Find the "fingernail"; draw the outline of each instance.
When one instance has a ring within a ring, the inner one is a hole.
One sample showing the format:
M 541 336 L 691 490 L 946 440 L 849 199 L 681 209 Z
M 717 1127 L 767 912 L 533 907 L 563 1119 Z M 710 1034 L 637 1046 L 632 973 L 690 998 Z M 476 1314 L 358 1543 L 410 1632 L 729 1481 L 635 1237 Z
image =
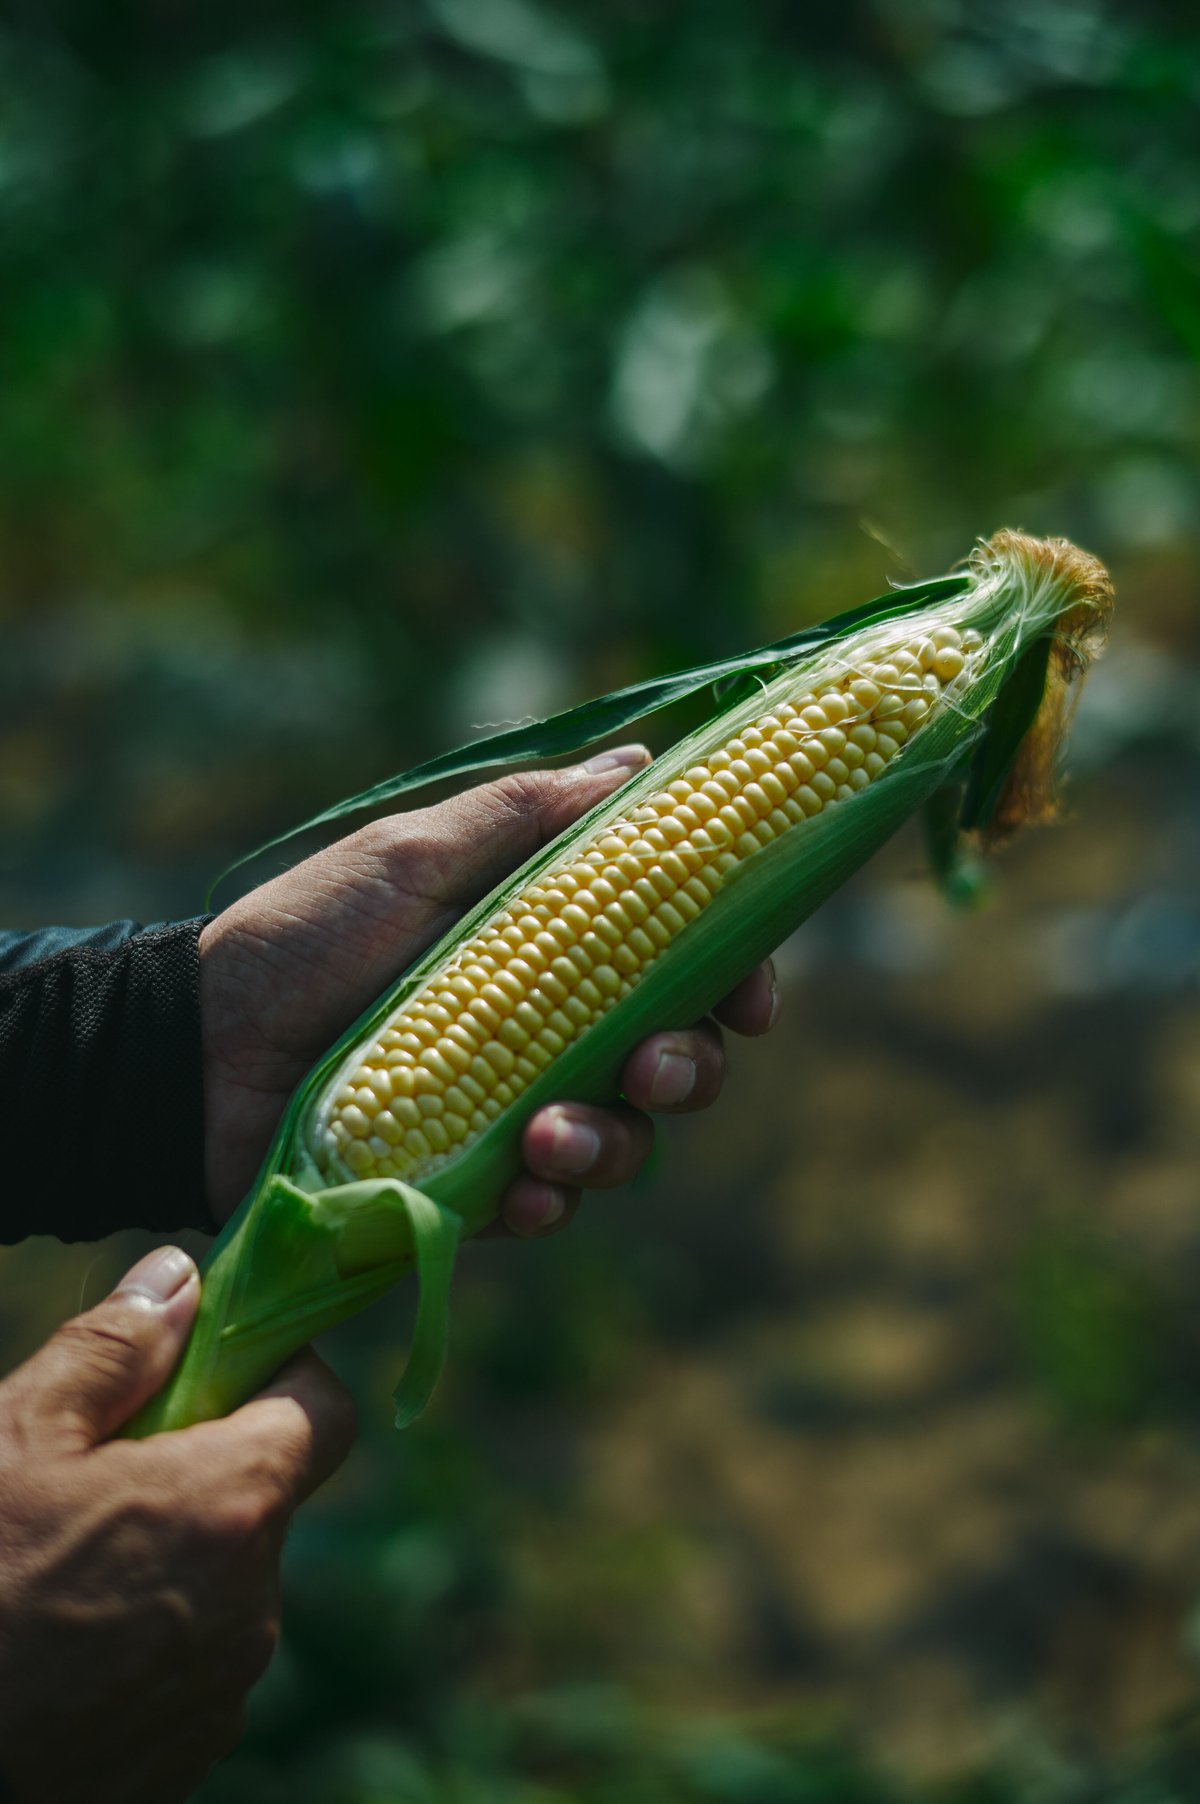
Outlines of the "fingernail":
M 139 1295 L 157 1303 L 165 1303 L 180 1291 L 196 1270 L 194 1262 L 186 1252 L 176 1247 L 163 1247 L 147 1255 L 132 1268 L 115 1288 L 113 1295 Z
M 663 1052 L 659 1057 L 650 1092 L 651 1106 L 665 1106 L 681 1103 L 690 1095 L 696 1082 L 697 1070 L 694 1060 L 676 1052 Z
M 571 1117 L 560 1110 L 555 1110 L 552 1149 L 552 1158 L 555 1168 L 573 1174 L 583 1173 L 594 1165 L 600 1153 L 600 1137 L 594 1128 Z
M 782 994 L 772 974 L 770 985 L 770 1008 L 768 1024 L 768 1031 L 773 1028 L 778 1018 L 782 1002 Z
M 588 774 L 598 774 L 618 769 L 636 770 L 650 763 L 650 753 L 644 745 L 632 744 L 600 752 L 586 761 L 580 768 Z
M 549 1228 L 564 1214 L 565 1198 L 561 1191 L 551 1186 L 545 1188 L 543 1205 L 538 1213 L 537 1224 L 538 1228 Z

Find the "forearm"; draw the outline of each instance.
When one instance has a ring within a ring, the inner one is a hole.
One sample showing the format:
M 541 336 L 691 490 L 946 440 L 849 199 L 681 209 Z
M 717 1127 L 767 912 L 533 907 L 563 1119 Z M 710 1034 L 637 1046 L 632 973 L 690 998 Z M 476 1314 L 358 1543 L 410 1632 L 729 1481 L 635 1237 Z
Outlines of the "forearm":
M 4 1186 L 0 1220 L 0 1242 L 11 1243 L 33 1233 L 49 1233 L 65 1240 L 96 1239 L 120 1227 L 139 1226 L 165 1231 L 211 1225 L 205 1194 L 203 1069 L 199 1009 L 197 943 L 203 919 L 143 929 L 131 921 L 91 930 L 45 929 L 33 934 L 0 933 L 0 1122 L 4 1130 Z

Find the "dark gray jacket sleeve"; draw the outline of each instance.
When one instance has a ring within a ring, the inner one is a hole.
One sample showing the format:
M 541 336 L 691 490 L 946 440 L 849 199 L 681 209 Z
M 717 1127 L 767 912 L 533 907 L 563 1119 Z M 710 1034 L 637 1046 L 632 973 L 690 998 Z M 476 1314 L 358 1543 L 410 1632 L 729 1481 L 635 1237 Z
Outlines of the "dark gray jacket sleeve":
M 30 933 L 0 932 L 0 1116 L 5 1152 L 0 1164 L 0 1242 L 11 1243 L 33 1234 L 51 1234 L 63 1240 L 93 1240 L 124 1226 L 169 1232 L 188 1226 L 214 1231 L 204 1195 L 204 1122 L 198 943 L 206 918 L 144 927 L 128 920 L 93 929 L 46 928 Z

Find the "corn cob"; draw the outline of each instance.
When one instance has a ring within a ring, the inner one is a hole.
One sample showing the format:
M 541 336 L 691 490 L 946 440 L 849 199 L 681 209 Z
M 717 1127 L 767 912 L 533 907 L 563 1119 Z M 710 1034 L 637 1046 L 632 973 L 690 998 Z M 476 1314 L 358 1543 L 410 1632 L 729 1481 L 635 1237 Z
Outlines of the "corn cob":
M 350 1058 L 312 1118 L 307 1149 L 327 1183 L 384 1175 L 420 1184 L 485 1133 L 569 1047 L 643 983 L 674 939 L 700 930 L 701 918 L 746 862 L 871 785 L 938 708 L 949 707 L 984 655 L 980 632 L 941 624 L 883 646 L 813 688 L 801 678 L 734 734 L 726 729 L 708 754 L 637 804 L 594 828 L 586 844 L 570 843 L 553 864 L 467 941 Z
M 523 1123 L 546 1101 L 611 1099 L 628 1049 L 648 1032 L 693 1021 L 832 892 L 908 816 L 949 783 L 964 823 L 993 838 L 1044 812 L 1071 684 L 1102 636 L 1112 595 L 1103 568 L 1071 545 L 999 533 L 932 602 L 920 588 L 780 655 L 761 686 L 691 735 L 492 892 L 345 1036 L 298 1091 L 258 1184 L 213 1249 L 197 1327 L 177 1378 L 140 1418 L 135 1432 L 176 1425 L 231 1408 L 311 1335 L 383 1292 L 416 1261 L 422 1282 L 420 1315 L 399 1416 L 408 1420 L 427 1392 L 443 1353 L 445 1303 L 455 1242 L 490 1219 L 505 1180 L 519 1167 Z

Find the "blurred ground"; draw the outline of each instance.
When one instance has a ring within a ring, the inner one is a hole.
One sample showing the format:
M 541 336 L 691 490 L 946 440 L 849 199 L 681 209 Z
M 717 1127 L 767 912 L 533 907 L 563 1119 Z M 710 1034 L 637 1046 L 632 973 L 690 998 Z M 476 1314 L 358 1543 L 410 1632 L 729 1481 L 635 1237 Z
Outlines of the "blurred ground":
M 998 1770 L 1014 1796 L 1090 1797 L 1198 1696 L 1200 1347 L 1193 1302 L 1199 1275 L 1196 959 L 1194 756 L 1149 734 L 1122 741 L 1109 711 L 1134 651 L 1120 640 L 1082 719 L 1066 821 L 1011 850 L 982 911 L 951 916 L 928 885 L 912 832 L 783 950 L 789 1009 L 771 1043 L 737 1048 L 728 1094 L 711 1120 L 671 1124 L 657 1169 L 625 1196 L 593 1199 L 585 1220 L 553 1244 L 474 1248 L 460 1284 L 453 1367 L 429 1422 L 401 1441 L 388 1430 L 386 1399 L 402 1337 L 393 1303 L 338 1336 L 334 1358 L 356 1377 L 366 1445 L 299 1527 L 293 1553 L 294 1633 L 262 1694 L 256 1750 L 229 1763 L 205 1797 L 282 1799 L 316 1761 L 315 1798 L 501 1797 L 532 1771 L 549 1785 L 513 1798 L 609 1797 L 602 1775 L 615 1766 L 614 1796 L 792 1798 L 818 1747 L 846 1746 L 908 1786 Z M 130 1247 L 62 1250 L 40 1243 L 4 1256 L 10 1357 L 117 1272 Z M 722 1790 L 668 1790 L 669 1748 L 689 1722 L 785 1763 Z M 415 1779 L 355 1789 L 364 1740 L 399 1727 Z M 1025 1789 L 1032 1745 L 1059 1789 Z
M 365 1435 L 352 1464 L 295 1526 L 284 1649 L 257 1698 L 249 1742 L 203 1789 L 204 1804 L 926 1804 L 1177 1804 L 1200 1796 L 1200 1332 L 1196 1325 L 1200 1071 L 1200 610 L 1196 609 L 1200 183 L 1190 142 L 1200 75 L 1194 18 L 1173 8 L 857 3 L 817 19 L 784 7 L 567 7 L 498 0 L 231 17 L 75 3 L 0 18 L 0 919 L 13 923 L 190 914 L 223 861 L 298 817 L 493 722 L 782 633 L 954 559 L 1001 522 L 1073 535 L 1112 564 L 1120 598 L 1113 652 L 1084 697 L 1063 824 L 1006 854 L 985 908 L 953 917 L 932 893 L 911 831 L 784 949 L 788 1010 L 771 1043 L 739 1048 L 720 1111 L 668 1129 L 655 1169 L 548 1244 L 473 1248 L 459 1283 L 452 1368 L 428 1420 L 401 1440 L 386 1425 L 408 1303 L 388 1301 L 330 1349 L 360 1395 Z M 144 1242 L 131 1234 L 93 1250 L 38 1241 L 0 1255 L 0 1354 L 8 1364 L 113 1280 Z

